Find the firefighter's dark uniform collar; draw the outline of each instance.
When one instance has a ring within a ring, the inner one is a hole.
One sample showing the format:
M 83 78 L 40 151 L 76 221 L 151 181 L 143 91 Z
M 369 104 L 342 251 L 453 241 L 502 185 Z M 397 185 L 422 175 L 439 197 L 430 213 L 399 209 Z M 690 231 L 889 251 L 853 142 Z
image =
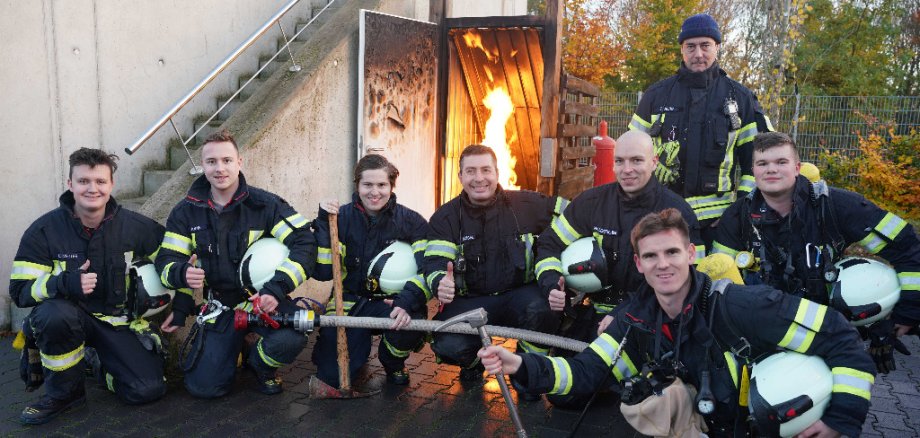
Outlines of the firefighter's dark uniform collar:
M 781 216 L 772 208 L 768 205 L 759 189 L 755 189 L 753 193 L 753 199 L 751 211 L 751 220 L 758 225 L 763 224 L 773 224 L 778 223 L 785 219 Z M 796 215 L 796 211 L 811 202 L 811 184 L 804 176 L 798 175 L 793 190 L 793 206 L 788 216 Z
M 708 69 L 701 72 L 694 72 L 688 69 L 682 61 L 677 74 L 679 82 L 691 88 L 709 88 L 721 76 L 727 76 L 727 73 L 721 69 L 717 61 L 712 64 Z
M 69 213 L 69 216 L 75 220 L 75 224 L 79 225 L 81 228 L 85 228 L 75 212 L 75 198 L 73 192 L 67 190 L 60 195 L 59 199 L 60 207 Z M 114 196 L 111 196 L 105 207 L 105 213 L 100 225 L 111 219 L 121 208 Z
M 188 191 L 186 199 L 191 202 L 198 205 L 211 207 L 213 203 L 211 200 L 211 185 L 205 175 L 200 175 L 194 182 Z M 231 208 L 245 200 L 249 195 L 249 188 L 242 171 L 239 175 L 239 185 L 230 202 L 222 208 L 226 209 Z
M 385 214 L 392 214 L 395 210 L 395 206 L 397 202 L 395 193 L 391 193 L 390 197 L 386 205 L 382 208 L 378 214 L 378 216 Z M 368 219 L 370 216 L 361 202 L 360 198 L 357 192 L 353 192 L 352 199 L 353 204 L 357 210 L 361 212 Z
M 647 184 L 634 196 L 630 198 L 623 190 L 621 186 L 617 183 L 617 189 L 624 205 L 631 208 L 644 209 L 650 210 L 656 204 L 658 196 L 656 196 L 661 186 L 653 174 Z
M 461 203 L 464 208 L 470 209 L 473 211 L 479 211 L 486 210 L 490 208 L 495 205 L 498 200 L 504 198 L 503 194 L 504 190 L 500 184 L 497 184 L 495 196 L 488 203 L 484 205 L 478 205 L 473 203 L 469 198 L 468 194 L 463 190 L 459 196 Z

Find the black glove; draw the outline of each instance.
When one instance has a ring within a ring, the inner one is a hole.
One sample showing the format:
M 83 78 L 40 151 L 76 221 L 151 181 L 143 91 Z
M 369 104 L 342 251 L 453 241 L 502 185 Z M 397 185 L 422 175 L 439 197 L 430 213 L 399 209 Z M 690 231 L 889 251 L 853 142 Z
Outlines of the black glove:
M 896 350 L 902 354 L 907 355 L 912 355 L 906 347 L 896 336 L 893 320 L 887 319 L 872 324 L 868 329 L 868 335 L 870 342 L 868 352 L 872 357 L 876 364 L 878 373 L 885 374 L 896 369 L 892 350 Z

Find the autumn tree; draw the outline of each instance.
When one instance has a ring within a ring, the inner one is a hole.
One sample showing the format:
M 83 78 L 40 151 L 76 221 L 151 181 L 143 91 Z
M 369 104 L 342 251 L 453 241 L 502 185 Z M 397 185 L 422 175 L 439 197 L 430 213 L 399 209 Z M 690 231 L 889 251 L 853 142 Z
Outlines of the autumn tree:
M 625 56 L 623 44 L 617 42 L 615 35 L 610 26 L 610 9 L 596 2 L 588 0 L 566 0 L 565 5 L 563 31 L 563 64 L 566 71 L 578 77 L 599 85 L 603 85 L 605 76 L 618 69 Z

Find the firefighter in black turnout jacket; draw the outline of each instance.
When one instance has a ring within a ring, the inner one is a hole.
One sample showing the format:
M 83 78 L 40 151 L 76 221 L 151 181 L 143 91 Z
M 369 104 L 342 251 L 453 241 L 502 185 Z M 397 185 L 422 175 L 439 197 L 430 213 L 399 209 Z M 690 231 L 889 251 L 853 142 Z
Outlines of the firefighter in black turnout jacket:
M 754 391 L 747 393 L 747 363 L 782 349 L 819 356 L 833 372 L 833 386 L 830 402 L 820 419 L 803 431 L 803 436 L 858 436 L 867 414 L 874 371 L 872 360 L 863 350 L 855 332 L 841 315 L 819 304 L 764 286 L 723 286 L 721 291 L 713 290 L 710 278 L 692 268 L 695 250 L 689 241 L 686 223 L 675 209 L 670 209 L 644 217 L 632 232 L 631 240 L 636 252 L 635 262 L 648 283 L 640 291 L 614 310 L 614 320 L 590 346 L 573 358 L 565 359 L 526 354 L 516 355 L 498 346 L 481 349 L 479 354 L 489 373 L 502 370 L 529 391 L 563 394 L 592 392 L 611 376 L 630 385 L 623 398 L 627 420 L 641 431 L 653 420 L 649 416 L 628 415 L 629 406 L 639 403 L 657 403 L 662 397 L 651 395 L 663 386 L 685 383 L 694 387 L 701 396 L 689 399 L 671 412 L 671 432 L 686 425 L 672 424 L 675 418 L 699 418 L 696 414 L 686 415 L 688 410 L 707 411 L 703 417 L 710 437 L 743 436 L 749 432 L 748 406 L 738 404 L 749 398 L 756 400 Z M 783 419 L 756 423 L 760 433 L 767 433 Z M 618 359 L 614 360 L 621 343 L 623 348 Z M 646 415 L 655 409 L 647 406 Z
M 425 279 L 431 291 L 436 293 L 442 307 L 433 319 L 444 320 L 464 312 L 481 307 L 488 311 L 490 324 L 521 328 L 551 333 L 558 327 L 558 317 L 550 310 L 545 294 L 541 293 L 534 277 L 534 240 L 564 208 L 565 200 L 527 191 L 505 191 L 498 183 L 496 157 L 491 148 L 481 145 L 469 145 L 461 152 L 459 178 L 463 188 L 460 195 L 442 206 L 434 213 L 430 221 L 431 230 L 424 259 Z M 475 354 L 482 342 L 477 336 L 435 333 L 432 349 L 442 361 L 461 366 L 461 379 L 467 381 L 481 380 L 483 369 Z M 518 348 L 523 351 L 545 353 L 545 347 L 519 341 Z
M 741 84 L 729 78 L 716 61 L 723 37 L 714 19 L 706 14 L 698 14 L 685 19 L 679 35 L 682 62 L 677 74 L 652 85 L 644 92 L 628 128 L 649 133 L 653 137 L 659 161 L 655 174 L 660 182 L 686 199 L 696 213 L 704 241 L 709 245 L 714 237 L 716 222 L 733 200 L 737 189 L 739 197 L 753 189 L 754 182 L 751 170 L 751 143 L 756 133 L 773 130 L 768 118 L 762 111 L 754 94 Z M 740 183 L 734 181 L 735 170 L 740 167 Z
M 25 232 L 14 260 L 9 293 L 17 306 L 35 308 L 23 324 L 23 330 L 33 347 L 37 343 L 43 368 L 46 393 L 38 402 L 31 404 L 22 412 L 21 421 L 27 424 L 42 424 L 67 409 L 85 403 L 83 360 L 93 365 L 94 371 L 123 402 L 130 404 L 147 403 L 158 399 L 166 393 L 160 339 L 148 322 L 138 316 L 135 303 L 129 302 L 130 288 L 137 287 L 137 279 L 130 275 L 129 266 L 134 263 L 151 260 L 156 253 L 164 228 L 150 219 L 120 207 L 111 195 L 114 186 L 115 156 L 98 149 L 81 148 L 70 156 L 69 190 L 60 196 L 60 206 L 35 221 Z M 39 374 L 35 372 L 35 381 L 27 382 L 33 388 L 42 382 Z M 89 346 L 95 348 L 95 355 L 88 350 Z
M 424 304 L 432 297 L 419 272 L 427 242 L 428 222 L 416 212 L 398 203 L 394 190 L 399 171 L 382 155 L 370 154 L 360 159 L 354 170 L 355 191 L 352 202 L 340 207 L 337 201 L 325 201 L 320 206 L 318 217 L 312 222 L 319 246 L 316 280 L 332 280 L 332 257 L 329 228 L 329 213 L 338 213 L 338 226 L 343 264 L 343 306 L 348 316 L 379 317 L 395 317 L 394 329 L 401 328 L 413 318 L 427 318 L 427 308 Z M 423 332 L 390 330 L 383 333 L 378 352 L 378 358 L 383 366 L 389 383 L 399 385 L 408 385 L 410 379 L 404 365 L 409 353 L 422 345 L 425 336 Z M 334 391 L 339 385 L 335 328 L 322 328 L 312 355 L 317 368 L 317 377 L 325 384 L 322 389 Z M 371 349 L 372 329 L 353 329 L 346 330 L 349 349 L 350 373 L 354 374 L 367 362 Z M 418 300 L 399 296 L 408 283 L 420 296 Z M 405 279 L 398 291 L 391 289 L 392 276 Z M 392 255 L 376 257 L 387 249 L 393 250 Z M 329 314 L 334 314 L 334 305 L 331 301 L 327 307 Z
M 235 140 L 224 130 L 208 137 L 200 150 L 205 174 L 194 182 L 187 195 L 172 211 L 167 221 L 167 229 L 156 263 L 164 285 L 178 289 L 172 312 L 161 326 L 164 331 L 171 332 L 184 325 L 188 316 L 200 315 L 192 329 L 185 357 L 180 357 L 180 365 L 185 373 L 185 386 L 192 395 L 203 398 L 218 397 L 230 392 L 235 374 L 237 358 L 241 350 L 246 332 L 233 330 L 233 309 L 289 312 L 297 309 L 287 295 L 314 273 L 316 246 L 308 221 L 277 195 L 247 185 L 241 171 L 242 161 Z M 307 338 L 292 329 L 253 328 L 262 338 L 250 349 L 248 364 L 256 373 L 260 391 L 266 394 L 281 393 L 281 381 L 274 376 L 277 368 L 294 360 L 307 343 Z M 258 290 L 241 282 L 238 269 L 248 247 L 263 237 L 275 237 L 291 250 L 286 260 L 277 269 L 273 277 Z M 200 311 L 195 304 L 192 290 L 202 288 L 209 305 Z
M 605 289 L 587 294 L 591 306 L 584 306 L 577 302 L 569 308 L 574 320 L 564 325 L 562 335 L 588 341 L 600 334 L 613 318 L 607 315 L 632 292 L 636 291 L 643 281 L 633 262 L 633 253 L 628 234 L 635 224 L 646 214 L 669 208 L 677 208 L 690 225 L 691 241 L 696 244 L 697 258 L 705 257 L 705 248 L 702 243 L 695 215 L 685 200 L 660 184 L 652 174 L 658 162 L 653 152 L 652 138 L 640 131 L 628 131 L 619 137 L 614 155 L 614 167 L 618 181 L 585 191 L 573 200 L 538 239 L 536 273 L 542 291 L 548 295 L 550 307 L 558 312 L 566 309 L 566 294 L 559 286 L 561 277 L 571 269 L 562 265 L 561 253 L 576 240 L 588 236 L 593 236 L 604 256 L 605 265 L 595 267 L 601 272 L 594 272 Z M 546 397 L 550 402 L 577 405 L 586 400 L 569 400 L 563 397 Z M 577 298 L 590 291 L 575 291 Z
M 752 193 L 737 201 L 727 210 L 720 223 L 713 250 L 736 258 L 745 269 L 745 282 L 749 284 L 764 283 L 780 290 L 826 304 L 837 273 L 835 265 L 849 245 L 855 243 L 888 261 L 897 272 L 901 287 L 901 296 L 894 308 L 890 319 L 870 326 L 869 331 L 873 344 L 871 350 L 881 373 L 894 368 L 890 344 L 901 345 L 891 333 L 901 336 L 920 322 L 920 242 L 913 227 L 897 215 L 883 210 L 857 193 L 827 186 L 823 180 L 813 183 L 799 174 L 800 162 L 794 140 L 786 134 L 773 132 L 758 135 L 754 142 L 754 172 L 757 188 Z

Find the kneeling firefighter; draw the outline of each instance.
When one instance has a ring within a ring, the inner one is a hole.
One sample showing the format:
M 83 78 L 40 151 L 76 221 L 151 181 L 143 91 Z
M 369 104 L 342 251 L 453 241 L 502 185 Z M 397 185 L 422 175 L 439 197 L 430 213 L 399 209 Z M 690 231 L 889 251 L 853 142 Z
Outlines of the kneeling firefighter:
M 352 202 L 340 207 L 337 201 L 322 202 L 313 226 L 319 245 L 316 279 L 331 280 L 333 276 L 330 228 L 330 216 L 337 220 L 343 271 L 343 307 L 348 316 L 395 317 L 393 328 L 383 332 L 379 347 L 378 357 L 385 371 L 387 382 L 396 385 L 407 385 L 410 378 L 404 364 L 411 351 L 419 349 L 424 342 L 424 332 L 398 331 L 413 318 L 427 318 L 427 307 L 423 305 L 432 296 L 418 271 L 427 241 L 428 225 L 424 218 L 416 212 L 398 203 L 393 192 L 399 172 L 393 164 L 380 155 L 370 154 L 360 159 L 354 170 L 355 191 Z M 311 381 L 311 397 L 320 398 L 340 396 L 335 389 L 340 387 L 336 345 L 336 328 L 319 329 L 319 336 L 312 356 L 317 368 L 317 380 Z M 348 328 L 346 332 L 349 357 L 348 372 L 352 375 L 367 363 L 374 335 L 379 334 L 370 329 Z M 327 307 L 332 314 L 335 306 L 332 301 Z M 418 295 L 421 299 L 408 298 Z
M 726 280 L 715 282 L 692 267 L 695 249 L 689 241 L 686 224 L 674 208 L 645 216 L 632 232 L 631 241 L 636 254 L 635 261 L 647 284 L 613 311 L 614 320 L 588 348 L 570 359 L 524 354 L 516 355 L 500 347 L 488 347 L 479 352 L 489 372 L 502 370 L 530 392 L 562 394 L 592 392 L 610 378 L 623 383 L 622 410 L 627 420 L 643 434 L 657 436 L 700 436 L 701 431 L 712 437 L 736 437 L 768 434 L 777 424 L 758 422 L 749 415 L 752 400 L 750 364 L 781 349 L 819 357 L 831 370 L 832 385 L 831 401 L 822 415 L 805 429 L 805 433 L 859 435 L 867 414 L 875 369 L 856 334 L 841 314 L 821 305 L 766 286 L 737 286 Z M 776 397 L 766 393 L 755 393 L 765 404 L 775 408 L 787 400 L 795 399 L 820 393 L 805 385 L 785 387 L 792 393 Z M 783 423 L 811 409 L 784 412 Z

